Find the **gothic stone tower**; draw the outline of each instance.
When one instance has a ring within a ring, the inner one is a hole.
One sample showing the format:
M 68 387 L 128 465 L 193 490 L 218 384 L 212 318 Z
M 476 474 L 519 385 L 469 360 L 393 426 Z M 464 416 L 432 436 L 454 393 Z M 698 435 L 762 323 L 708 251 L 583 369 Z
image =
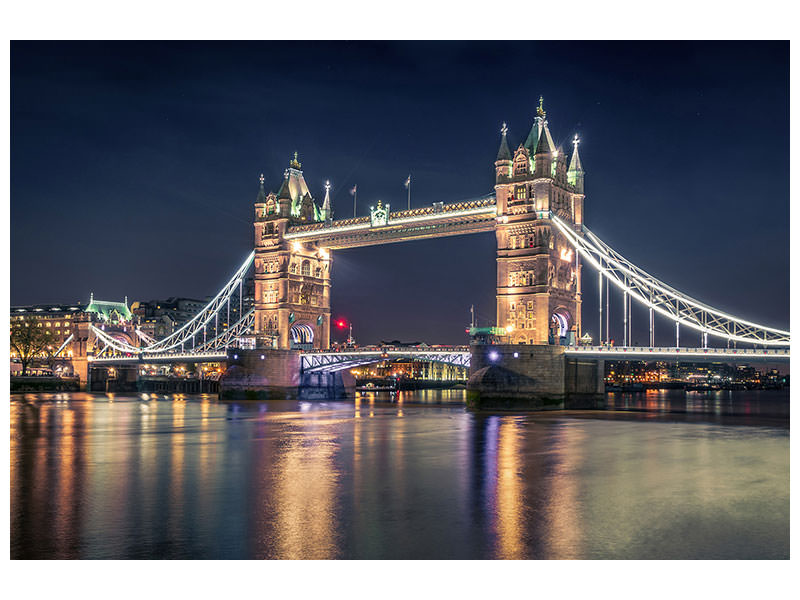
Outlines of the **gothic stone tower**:
M 316 204 L 304 179 L 300 163 L 295 152 L 278 193 L 265 194 L 263 174 L 255 206 L 255 305 L 255 333 L 258 347 L 281 349 L 302 348 L 328 349 L 330 336 L 330 290 L 331 256 L 329 251 L 314 244 L 285 240 L 284 236 L 290 226 L 327 221 L 330 217 L 329 185 L 326 184 L 326 194 L 322 209 Z
M 584 174 L 577 151 L 577 137 L 569 167 L 565 153 L 553 144 L 541 98 L 529 137 L 511 154 L 506 137 L 507 129 L 503 124 L 501 145 L 496 159 L 497 241 L 497 324 L 509 330 L 512 343 L 542 344 L 556 343 L 571 331 L 579 338 L 581 326 L 581 266 L 577 254 L 549 218 L 550 211 L 579 231 L 583 220 Z

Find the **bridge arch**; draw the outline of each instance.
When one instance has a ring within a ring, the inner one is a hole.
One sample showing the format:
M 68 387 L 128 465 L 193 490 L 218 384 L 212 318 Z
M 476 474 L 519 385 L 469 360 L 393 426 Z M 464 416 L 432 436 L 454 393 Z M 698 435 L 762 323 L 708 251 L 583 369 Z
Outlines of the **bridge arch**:
M 551 316 L 551 322 L 553 326 L 553 333 L 555 338 L 565 337 L 570 330 L 573 324 L 573 318 L 569 310 L 565 307 L 559 305 L 553 312 Z
M 468 347 L 453 347 L 445 349 L 432 349 L 426 350 L 413 348 L 388 350 L 384 349 L 363 349 L 348 351 L 329 351 L 304 353 L 301 358 L 301 370 L 306 373 L 319 372 L 335 372 L 388 360 L 405 359 L 412 359 L 427 362 L 436 362 L 461 367 L 468 368 L 470 363 L 470 353 Z
M 314 337 L 314 328 L 310 325 L 306 323 L 295 323 L 290 327 L 291 347 L 295 348 L 309 349 L 313 347 Z

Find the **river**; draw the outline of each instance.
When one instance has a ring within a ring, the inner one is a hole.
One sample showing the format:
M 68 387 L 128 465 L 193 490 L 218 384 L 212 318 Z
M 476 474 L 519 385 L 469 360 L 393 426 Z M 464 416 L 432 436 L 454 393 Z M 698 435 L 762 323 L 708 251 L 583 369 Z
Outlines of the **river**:
M 417 391 L 388 395 L 364 395 L 354 402 L 220 402 L 213 396 L 82 394 L 25 394 L 11 396 L 11 558 L 172 558 L 539 559 L 768 559 L 789 558 L 789 391 L 694 393 L 681 391 L 608 394 L 609 410 L 520 414 L 474 414 L 464 409 L 464 391 Z

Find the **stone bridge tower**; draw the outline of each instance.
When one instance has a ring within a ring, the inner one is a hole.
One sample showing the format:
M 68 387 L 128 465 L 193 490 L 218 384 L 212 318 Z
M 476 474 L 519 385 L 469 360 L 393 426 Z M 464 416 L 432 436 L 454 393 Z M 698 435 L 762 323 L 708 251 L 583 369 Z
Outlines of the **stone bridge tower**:
M 328 221 L 331 215 L 328 183 L 322 209 L 316 204 L 304 179 L 296 152 L 285 173 L 278 193 L 265 194 L 263 174 L 255 206 L 255 256 L 254 260 L 255 300 L 255 333 L 258 347 L 282 349 L 301 348 L 328 349 L 330 336 L 330 290 L 331 256 L 329 251 L 314 244 L 284 240 L 288 227 Z
M 569 165 L 562 147 L 556 148 L 550 133 L 541 97 L 534 122 L 525 141 L 512 153 L 507 142 L 507 127 L 503 125 L 501 142 L 495 165 L 496 169 L 497 227 L 497 324 L 510 330 L 511 343 L 543 344 L 560 342 L 558 338 L 573 335 L 579 338 L 581 331 L 581 268 L 579 257 L 549 218 L 550 211 L 579 231 L 583 220 L 584 175 L 577 149 L 577 138 L 573 141 L 574 149 Z

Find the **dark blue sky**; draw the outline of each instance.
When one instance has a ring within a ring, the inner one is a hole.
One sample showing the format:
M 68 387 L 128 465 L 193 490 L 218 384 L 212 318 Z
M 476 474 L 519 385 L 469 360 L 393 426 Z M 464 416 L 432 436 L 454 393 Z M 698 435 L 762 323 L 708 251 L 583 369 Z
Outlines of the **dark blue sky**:
M 179 296 L 202 297 L 216 292 L 252 248 L 252 216 L 259 172 L 275 190 L 292 153 L 298 151 L 309 187 L 321 202 L 325 179 L 332 180 L 334 210 L 339 217 L 353 213 L 349 188 L 358 183 L 360 214 L 379 198 L 395 207 L 405 205 L 404 178 L 413 173 L 412 205 L 477 197 L 493 191 L 493 166 L 502 121 L 507 121 L 513 147 L 528 135 L 539 94 L 543 95 L 553 137 L 564 145 L 577 131 L 586 175 L 586 224 L 605 241 L 647 271 L 704 302 L 762 324 L 789 328 L 789 45 L 783 42 L 687 43 L 682 42 L 248 43 L 14 43 L 11 48 L 11 304 L 87 300 L 91 290 L 98 298 L 142 300 Z M 335 252 L 332 299 L 333 315 L 352 319 L 358 342 L 397 338 L 442 343 L 462 342 L 472 302 L 484 324 L 494 319 L 495 245 L 493 233 Z M 585 268 L 584 330 L 596 332 L 596 275 Z M 646 340 L 646 313 L 634 311 L 634 339 Z M 673 339 L 674 329 L 662 322 L 657 341 Z

